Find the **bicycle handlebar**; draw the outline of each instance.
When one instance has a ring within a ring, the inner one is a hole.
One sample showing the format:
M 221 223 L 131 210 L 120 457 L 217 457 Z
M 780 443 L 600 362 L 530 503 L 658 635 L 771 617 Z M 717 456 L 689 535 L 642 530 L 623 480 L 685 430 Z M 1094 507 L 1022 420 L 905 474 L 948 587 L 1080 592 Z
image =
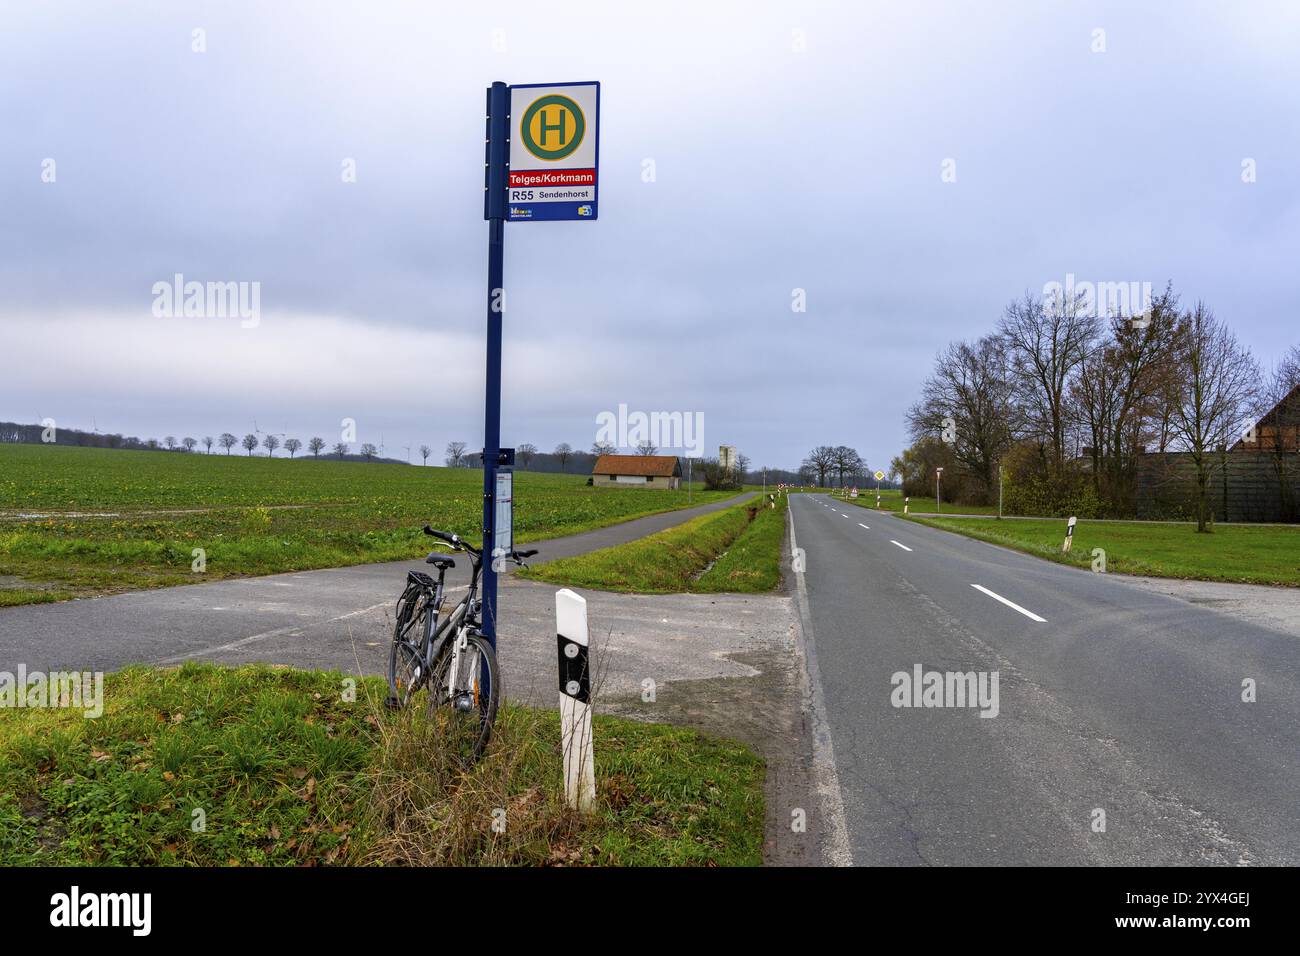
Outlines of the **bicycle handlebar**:
M 422 530 L 425 534 L 436 538 L 449 544 L 456 550 L 465 550 L 474 555 L 481 556 L 482 552 L 457 535 L 434 529 L 426 524 Z M 526 558 L 531 557 L 539 553 L 537 549 L 531 549 L 524 551 L 512 550 L 507 557 L 518 562 Z
M 475 555 L 481 554 L 480 550 L 455 534 L 433 529 L 428 525 L 424 525 L 423 532 L 427 535 L 434 537 L 452 546 L 453 550 L 465 550 Z

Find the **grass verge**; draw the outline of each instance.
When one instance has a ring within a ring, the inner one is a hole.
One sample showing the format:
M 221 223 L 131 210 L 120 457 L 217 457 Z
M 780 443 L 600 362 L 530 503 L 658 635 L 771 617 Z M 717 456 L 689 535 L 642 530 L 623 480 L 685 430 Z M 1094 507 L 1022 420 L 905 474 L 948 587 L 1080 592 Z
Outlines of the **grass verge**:
M 944 501 L 940 507 L 942 511 L 964 514 L 997 515 L 997 505 L 976 505 L 960 504 Z M 882 489 L 879 510 L 902 513 L 905 504 L 902 492 L 896 489 Z M 911 496 L 908 504 L 910 513 L 932 513 L 936 511 L 936 499 L 932 497 Z M 876 493 L 874 489 L 862 488 L 857 499 L 844 498 L 845 503 L 853 504 L 869 510 L 876 510 Z
M 13 709 L 0 722 L 0 865 L 316 865 L 416 863 L 434 865 L 758 865 L 762 859 L 764 762 L 745 747 L 678 728 L 597 716 L 595 723 L 597 806 L 586 815 L 563 808 L 557 713 L 505 705 L 486 758 L 467 773 L 453 772 L 437 759 L 436 725 L 415 707 L 395 716 L 380 706 L 386 687 L 379 677 L 360 680 L 352 703 L 346 700 L 344 675 L 256 666 L 233 668 L 190 663 L 175 669 L 131 668 L 106 677 L 104 714 L 94 720 L 70 709 Z
M 947 518 L 912 518 L 921 523 L 1033 554 L 1056 562 L 1091 568 L 1094 548 L 1104 550 L 1107 572 L 1189 579 L 1300 587 L 1300 527 L 1217 525 L 1212 534 L 1197 534 L 1194 524 L 1078 520 L 1070 554 L 1060 552 L 1067 524 L 1064 519 L 1002 520 Z
M 638 593 L 720 592 L 725 591 L 753 593 L 770 590 L 780 584 L 780 554 L 784 531 L 785 500 L 779 495 L 776 508 L 765 508 L 757 497 L 735 507 L 704 515 L 667 530 L 620 545 L 537 565 L 519 573 L 535 580 L 603 590 Z

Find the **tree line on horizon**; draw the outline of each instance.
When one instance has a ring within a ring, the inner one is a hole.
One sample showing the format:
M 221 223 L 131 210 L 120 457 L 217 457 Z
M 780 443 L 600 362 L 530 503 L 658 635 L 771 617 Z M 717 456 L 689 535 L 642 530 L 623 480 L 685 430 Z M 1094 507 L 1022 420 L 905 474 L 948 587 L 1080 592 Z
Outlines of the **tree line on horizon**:
M 57 428 L 55 432 L 55 444 L 134 450 L 152 450 L 194 453 L 200 445 L 211 455 L 215 446 L 228 454 L 241 447 L 250 457 L 261 447 L 269 458 L 282 447 L 292 459 L 304 446 L 313 457 L 319 458 L 329 445 L 322 437 L 314 436 L 304 445 L 299 439 L 272 434 L 246 434 L 241 438 L 230 432 L 201 438 L 167 436 L 163 439 L 127 437 L 117 433 L 104 434 L 69 428 Z M 612 443 L 596 441 L 587 452 L 576 450 L 570 443 L 560 442 L 551 453 L 541 453 L 533 442 L 521 443 L 516 449 L 516 460 L 523 470 L 569 473 L 571 464 L 575 471 L 589 471 L 600 456 L 620 453 Z M 738 487 L 749 478 L 749 459 L 739 454 L 736 466 L 729 470 L 721 468 L 717 458 L 699 458 L 692 461 L 707 489 Z M 23 443 L 44 444 L 45 426 L 0 422 L 0 443 Z M 479 452 L 471 453 L 467 442 L 453 441 L 446 445 L 443 461 L 447 467 L 482 467 Z M 381 460 L 378 448 L 372 443 L 361 443 L 357 455 L 352 455 L 350 442 L 336 442 L 325 455 L 337 459 Z M 795 480 L 796 473 L 770 469 L 770 481 Z M 643 441 L 636 446 L 635 454 L 652 455 L 660 450 L 652 443 Z M 434 450 L 426 444 L 418 447 L 422 465 L 426 465 Z
M 54 441 L 50 442 L 44 437 L 48 429 L 42 425 L 28 425 L 10 422 L 0 422 L 0 443 L 55 444 L 128 450 L 147 450 L 192 453 L 201 444 L 210 455 L 214 446 L 230 454 L 235 447 L 242 447 L 250 457 L 259 448 L 265 448 L 269 458 L 277 449 L 284 448 L 292 459 L 305 446 L 300 439 L 272 434 L 247 434 L 241 438 L 228 432 L 217 437 L 207 436 L 202 438 L 166 436 L 161 440 L 155 438 L 141 439 L 116 433 L 104 434 L 69 428 L 54 428 Z M 378 448 L 372 443 L 361 443 L 356 457 L 351 454 L 351 442 L 336 442 L 330 451 L 336 458 L 359 457 L 368 461 L 380 457 Z M 315 435 L 305 445 L 313 457 L 319 457 L 329 443 Z M 419 447 L 426 461 L 432 450 L 426 446 Z

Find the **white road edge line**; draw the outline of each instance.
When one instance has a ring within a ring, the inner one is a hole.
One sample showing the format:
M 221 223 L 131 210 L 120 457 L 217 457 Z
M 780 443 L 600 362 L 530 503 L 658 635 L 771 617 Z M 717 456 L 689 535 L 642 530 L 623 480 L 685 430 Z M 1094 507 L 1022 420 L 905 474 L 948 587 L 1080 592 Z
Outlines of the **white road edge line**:
M 890 538 L 890 543 L 891 543 L 901 548 L 906 551 L 910 552 L 914 550 L 907 546 L 902 544 L 896 540 Z
M 822 861 L 837 866 L 852 866 L 854 862 L 846 824 L 846 815 L 842 790 L 838 774 L 830 726 L 827 718 L 804 572 L 792 572 L 796 583 L 795 600 L 799 625 L 796 636 L 797 647 L 803 660 L 802 677 L 804 695 L 810 712 L 813 750 L 813 784 L 827 824 L 824 833 L 825 838 L 821 851 Z M 787 508 L 787 520 L 792 551 L 797 551 L 793 509 Z
M 858 523 L 859 527 L 861 527 L 867 530 L 870 530 L 869 526 L 864 525 L 866 524 Z
M 972 584 L 971 586 L 979 591 L 1037 622 L 1046 623 L 1046 619 L 1030 611 L 992 591 L 978 584 Z

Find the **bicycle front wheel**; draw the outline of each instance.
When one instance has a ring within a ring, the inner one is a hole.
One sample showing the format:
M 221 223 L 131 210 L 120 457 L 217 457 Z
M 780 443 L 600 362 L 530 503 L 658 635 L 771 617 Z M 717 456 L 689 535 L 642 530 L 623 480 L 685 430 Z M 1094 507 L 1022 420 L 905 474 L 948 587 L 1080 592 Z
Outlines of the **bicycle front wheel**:
M 466 635 L 463 649 L 455 637 L 447 641 L 433 663 L 428 683 L 430 716 L 443 735 L 444 753 L 463 766 L 470 766 L 482 756 L 490 739 L 501 696 L 498 663 L 492 647 L 482 635 Z

